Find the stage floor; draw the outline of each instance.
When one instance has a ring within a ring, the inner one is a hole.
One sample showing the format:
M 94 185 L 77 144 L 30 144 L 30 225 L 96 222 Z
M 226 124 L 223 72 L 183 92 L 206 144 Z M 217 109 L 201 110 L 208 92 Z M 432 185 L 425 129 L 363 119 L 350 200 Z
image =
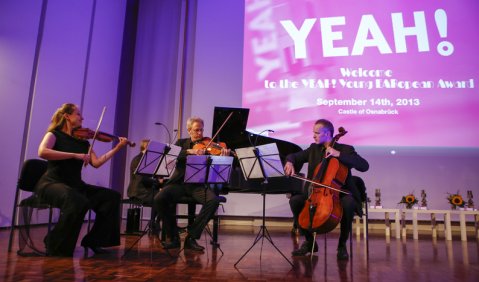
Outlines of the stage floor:
M 170 255 L 162 249 L 158 237 L 145 235 L 124 258 L 125 249 L 131 246 L 138 237 L 129 235 L 121 237 L 121 246 L 113 248 L 111 254 L 95 255 L 90 251 L 88 257 L 84 257 L 83 248 L 77 247 L 74 258 L 30 257 L 22 257 L 15 254 L 18 248 L 16 235 L 12 253 L 7 252 L 9 229 L 0 229 L 0 281 L 113 281 L 279 281 L 435 281 L 478 281 L 479 273 L 479 243 L 473 239 L 463 243 L 457 235 L 452 242 L 439 238 L 434 241 L 428 236 L 418 240 L 408 239 L 392 239 L 388 242 L 382 234 L 370 234 L 368 259 L 365 239 L 353 237 L 353 248 L 347 250 L 354 255 L 350 260 L 345 262 L 336 260 L 337 231 L 326 236 L 322 235 L 318 238 L 319 252 L 312 257 L 291 257 L 291 251 L 301 245 L 302 239 L 291 234 L 289 228 L 267 227 L 274 243 L 294 265 L 293 268 L 265 238 L 261 246 L 261 240 L 235 267 L 234 265 L 253 243 L 260 228 L 247 226 L 224 226 L 220 227 L 219 240 L 223 255 L 219 249 L 214 249 L 204 239 L 211 240 L 207 235 L 198 240 L 199 245 L 208 246 L 204 253 L 185 251 L 178 254 L 172 250 Z

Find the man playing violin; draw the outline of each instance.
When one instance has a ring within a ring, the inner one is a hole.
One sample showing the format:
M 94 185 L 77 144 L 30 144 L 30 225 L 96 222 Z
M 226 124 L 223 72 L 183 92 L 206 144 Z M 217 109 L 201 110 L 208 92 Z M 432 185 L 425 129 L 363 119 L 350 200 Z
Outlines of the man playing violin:
M 196 149 L 194 144 L 201 143 L 204 139 L 204 121 L 200 118 L 196 117 L 192 117 L 187 120 L 187 130 L 189 137 L 178 140 L 175 145 L 181 146 L 181 151 L 178 157 L 176 168 L 174 173 L 163 189 L 155 196 L 154 205 L 158 212 L 163 218 L 163 227 L 170 241 L 164 244 L 165 249 L 180 248 L 180 240 L 176 223 L 176 205 L 181 197 L 185 196 L 189 196 L 193 198 L 199 203 L 203 204 L 202 209 L 192 225 L 188 227 L 188 234 L 185 239 L 184 248 L 196 251 L 203 251 L 204 247 L 200 246 L 196 241 L 200 237 L 203 230 L 216 211 L 219 205 L 219 201 L 215 193 L 209 189 L 205 189 L 204 185 L 183 183 L 186 170 L 186 155 L 204 155 L 207 151 L 204 145 Z M 230 154 L 230 150 L 222 147 L 220 155 L 225 156 Z
M 359 155 L 352 146 L 343 144 L 335 143 L 333 147 L 329 145 L 333 142 L 334 126 L 330 121 L 322 119 L 316 121 L 313 127 L 313 136 L 315 143 L 313 143 L 306 149 L 302 151 L 288 155 L 284 170 L 286 175 L 295 175 L 295 172 L 300 170 L 303 163 L 308 163 L 307 179 L 312 179 L 315 177 L 314 172 L 315 168 L 326 158 L 336 158 L 348 168 L 348 175 L 342 189 L 350 192 L 350 194 L 340 194 L 340 201 L 343 211 L 343 215 L 341 220 L 340 235 L 337 250 L 337 260 L 345 260 L 349 259 L 346 244 L 355 212 L 362 212 L 359 207 L 361 202 L 359 193 L 351 177 L 351 169 L 354 168 L 359 171 L 364 172 L 368 170 L 369 166 L 368 162 Z M 306 241 L 302 244 L 300 248 L 292 252 L 292 256 L 302 256 L 306 255 L 312 251 L 317 253 L 318 247 L 311 231 L 306 229 L 302 228 L 300 233 L 304 234 Z M 303 193 L 294 195 L 290 199 L 290 207 L 293 213 L 295 222 L 298 222 L 298 218 L 309 196 L 307 187 L 311 184 L 306 183 Z
M 122 148 L 127 144 L 127 138 L 119 137 L 119 143 L 102 156 L 97 156 L 90 147 L 90 143 L 86 140 L 75 138 L 72 134 L 73 129 L 81 127 L 83 118 L 78 107 L 74 104 L 67 103 L 62 105 L 54 114 L 49 127 L 38 149 L 38 156 L 48 161 L 48 168 L 35 187 L 35 191 L 43 201 L 61 210 L 57 224 L 44 239 L 48 256 L 73 256 L 78 237 L 87 211 L 91 208 L 97 214 L 93 227 L 82 239 L 81 244 L 85 249 L 90 248 L 96 253 L 108 252 L 101 248 L 120 245 L 120 218 L 119 214 L 120 202 L 120 194 L 113 190 L 88 184 L 83 181 L 81 175 L 82 168 L 88 164 L 96 168 L 100 167 Z

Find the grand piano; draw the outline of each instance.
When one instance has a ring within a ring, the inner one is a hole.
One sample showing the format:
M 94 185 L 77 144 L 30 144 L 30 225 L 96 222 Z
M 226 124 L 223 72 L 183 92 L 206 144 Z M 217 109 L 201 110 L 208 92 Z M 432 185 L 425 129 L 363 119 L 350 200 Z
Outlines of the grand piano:
M 249 109 L 241 108 L 237 108 L 215 107 L 213 125 L 213 137 L 223 125 L 223 127 L 216 136 L 215 141 L 226 143 L 229 149 L 235 150 L 235 149 L 272 143 L 276 143 L 282 161 L 284 166 L 286 156 L 291 153 L 297 152 L 303 150 L 298 145 L 285 141 L 248 132 L 246 129 L 249 112 Z M 297 193 L 301 192 L 303 185 L 302 181 L 295 178 L 287 177 L 277 177 L 269 178 L 267 183 L 263 183 L 262 179 L 245 180 L 241 169 L 237 161 L 235 161 L 233 167 L 229 184 L 222 188 L 222 192 L 225 193 L 231 192 L 236 193 L 259 193 L 274 194 Z M 223 124 L 228 117 L 230 113 L 233 113 L 230 119 L 224 125 Z

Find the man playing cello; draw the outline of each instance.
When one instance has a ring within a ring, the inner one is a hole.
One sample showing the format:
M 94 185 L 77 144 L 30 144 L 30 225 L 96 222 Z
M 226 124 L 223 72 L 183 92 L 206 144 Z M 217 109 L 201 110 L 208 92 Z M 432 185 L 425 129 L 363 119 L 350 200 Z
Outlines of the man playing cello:
M 308 162 L 308 169 L 307 178 L 311 180 L 314 176 L 314 169 L 325 159 L 333 157 L 348 168 L 348 174 L 342 189 L 351 192 L 348 194 L 340 194 L 340 201 L 343 211 L 343 215 L 341 221 L 340 235 L 337 250 L 337 260 L 345 260 L 349 259 L 346 245 L 355 211 L 360 211 L 360 196 L 351 177 L 351 169 L 354 168 L 359 171 L 364 172 L 368 170 L 369 166 L 368 162 L 359 155 L 352 146 L 343 144 L 336 143 L 332 146 L 333 141 L 334 127 L 330 121 L 323 119 L 318 119 L 313 126 L 313 136 L 315 143 L 313 143 L 305 150 L 287 156 L 284 168 L 286 176 L 295 175 L 295 168 L 299 169 L 304 163 Z M 312 251 L 317 253 L 318 247 L 311 231 L 301 227 L 302 234 L 304 234 L 306 241 L 302 244 L 300 248 L 292 252 L 292 256 L 302 256 L 306 255 Z M 307 187 L 304 188 L 303 193 L 294 195 L 290 198 L 290 206 L 296 223 L 298 218 L 309 196 Z

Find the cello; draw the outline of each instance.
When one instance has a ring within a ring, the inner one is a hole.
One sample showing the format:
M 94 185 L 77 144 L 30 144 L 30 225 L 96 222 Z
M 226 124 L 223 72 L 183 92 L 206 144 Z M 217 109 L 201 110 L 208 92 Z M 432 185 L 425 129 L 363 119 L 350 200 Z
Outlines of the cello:
M 339 198 L 339 192 L 347 193 L 341 189 L 345 182 L 348 175 L 348 168 L 336 158 L 324 158 L 316 167 L 313 174 L 314 175 L 310 189 L 308 198 L 298 218 L 298 222 L 301 227 L 314 233 L 314 237 L 318 233 L 320 234 L 327 233 L 333 230 L 341 220 L 342 216 L 342 209 Z M 338 134 L 334 136 L 330 145 L 332 148 L 339 138 L 347 133 L 344 128 L 340 127 Z

